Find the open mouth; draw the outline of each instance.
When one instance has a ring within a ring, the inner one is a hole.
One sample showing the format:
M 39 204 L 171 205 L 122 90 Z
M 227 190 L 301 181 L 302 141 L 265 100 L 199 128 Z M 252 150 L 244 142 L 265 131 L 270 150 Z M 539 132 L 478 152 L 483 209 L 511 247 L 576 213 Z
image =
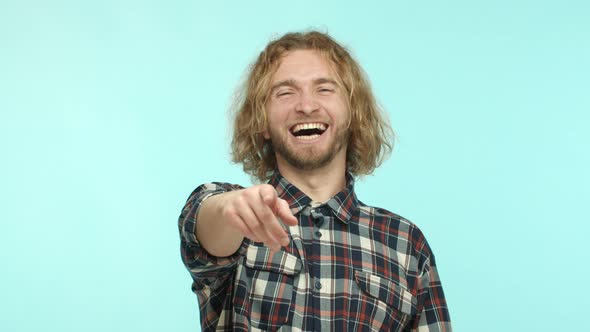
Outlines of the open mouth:
M 297 124 L 290 128 L 290 132 L 299 140 L 310 141 L 318 138 L 327 130 L 328 126 L 327 124 L 317 122 L 315 123 L 307 123 Z

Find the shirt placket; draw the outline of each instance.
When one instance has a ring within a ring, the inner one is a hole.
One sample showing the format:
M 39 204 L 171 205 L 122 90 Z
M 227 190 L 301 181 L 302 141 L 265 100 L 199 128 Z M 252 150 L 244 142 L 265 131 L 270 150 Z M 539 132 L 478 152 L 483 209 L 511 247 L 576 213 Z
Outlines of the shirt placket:
M 321 262 L 322 248 L 326 240 L 325 235 L 328 224 L 329 226 L 331 213 L 329 207 L 323 205 L 311 209 L 312 233 L 310 268 L 310 271 L 312 283 L 312 303 L 315 314 L 313 320 L 313 330 L 317 331 L 326 329 L 326 327 L 322 326 L 322 322 L 327 320 L 322 320 L 321 312 L 329 310 L 329 303 L 323 303 L 320 294 L 323 288 L 329 285 L 324 285 L 324 283 L 329 282 L 324 273 Z

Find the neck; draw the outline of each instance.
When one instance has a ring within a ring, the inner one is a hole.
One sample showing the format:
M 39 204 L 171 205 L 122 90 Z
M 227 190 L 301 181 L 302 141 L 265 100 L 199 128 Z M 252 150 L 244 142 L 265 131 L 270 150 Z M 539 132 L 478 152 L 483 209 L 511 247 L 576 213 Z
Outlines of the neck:
M 341 158 L 336 158 L 327 165 L 323 167 L 311 170 L 303 170 L 295 168 L 280 157 L 277 158 L 277 164 L 279 171 L 283 177 L 298 188 L 315 202 L 325 202 L 344 189 L 346 185 L 346 164 L 344 155 L 344 160 L 335 160 Z

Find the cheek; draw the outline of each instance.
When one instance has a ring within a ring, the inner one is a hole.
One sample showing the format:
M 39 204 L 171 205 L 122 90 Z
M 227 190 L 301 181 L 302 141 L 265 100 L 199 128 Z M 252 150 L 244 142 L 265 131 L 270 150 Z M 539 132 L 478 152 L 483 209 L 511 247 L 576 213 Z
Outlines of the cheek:
M 272 109 L 274 110 L 269 110 L 267 113 L 267 125 L 268 125 L 267 129 L 270 128 L 277 129 L 283 127 L 287 121 L 288 116 L 288 112 L 287 112 L 283 109 Z
M 282 122 L 280 118 L 278 118 L 276 113 L 274 114 L 270 112 L 268 113 L 267 114 L 267 122 L 265 130 L 263 132 L 263 136 L 266 140 L 271 138 L 271 132 L 276 132 L 280 127 Z
M 333 111 L 331 114 L 332 119 L 337 123 L 344 124 L 348 123 L 352 115 L 347 105 L 343 103 L 337 103 L 339 104 L 335 105 L 334 104 Z
M 262 134 L 265 139 L 270 139 L 270 128 L 272 127 L 274 115 L 274 110 L 271 102 L 270 102 L 266 104 L 265 111 L 265 125 L 264 130 Z

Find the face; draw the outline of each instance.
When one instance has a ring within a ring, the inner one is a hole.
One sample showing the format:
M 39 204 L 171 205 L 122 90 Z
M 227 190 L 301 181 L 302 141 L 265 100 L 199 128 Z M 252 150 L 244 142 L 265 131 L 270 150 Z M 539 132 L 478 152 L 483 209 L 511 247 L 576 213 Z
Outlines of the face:
M 311 170 L 326 166 L 333 162 L 346 163 L 346 150 L 349 133 L 348 129 L 349 113 L 344 91 L 337 83 L 335 75 L 327 60 L 314 50 L 297 50 L 287 53 L 282 59 L 277 72 L 273 75 L 270 97 L 266 107 L 268 123 L 268 127 L 264 134 L 265 139 L 269 139 L 275 152 L 279 166 L 285 162 L 296 168 L 304 170 Z

